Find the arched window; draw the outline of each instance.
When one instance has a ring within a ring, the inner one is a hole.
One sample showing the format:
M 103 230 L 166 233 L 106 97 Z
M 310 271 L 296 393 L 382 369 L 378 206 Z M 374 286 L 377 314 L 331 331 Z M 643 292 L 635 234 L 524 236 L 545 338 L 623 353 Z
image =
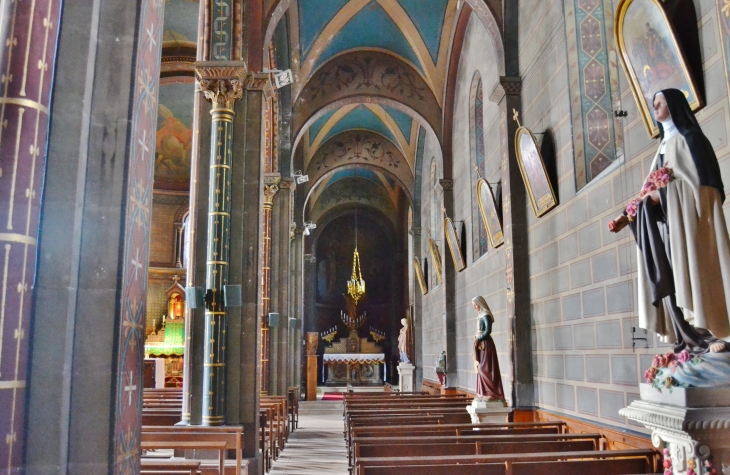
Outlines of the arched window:
M 475 185 L 479 177 L 486 177 L 486 165 L 483 122 L 484 111 L 482 82 L 478 71 L 473 78 L 470 98 L 471 110 L 470 131 L 472 158 L 477 167 L 479 173 L 471 166 L 473 178 L 471 187 L 472 199 L 472 233 L 473 241 L 472 245 L 474 262 L 488 252 L 488 234 L 481 214 L 479 210 Z
M 431 237 L 434 241 L 438 242 L 440 238 L 443 227 L 443 212 L 440 201 L 439 191 L 437 187 L 439 184 L 439 176 L 435 157 L 432 157 L 430 175 L 431 211 Z M 440 283 L 434 272 L 433 280 L 430 283 L 431 288 L 435 287 Z

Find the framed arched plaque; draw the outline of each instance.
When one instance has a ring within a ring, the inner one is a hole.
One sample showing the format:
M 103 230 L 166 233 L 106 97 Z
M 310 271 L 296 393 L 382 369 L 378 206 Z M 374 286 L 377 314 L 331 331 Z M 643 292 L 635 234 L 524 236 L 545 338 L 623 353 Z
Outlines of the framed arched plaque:
M 669 88 L 679 89 L 684 93 L 691 108 L 695 112 L 704 106 L 704 101 L 699 92 L 682 50 L 677 41 L 675 32 L 659 0 L 621 0 L 617 7 L 614 29 L 618 53 L 649 136 L 656 137 L 660 134 L 653 117 L 653 99 L 656 92 Z
M 527 128 L 520 126 L 516 132 L 515 137 L 515 148 L 521 173 L 529 196 L 532 207 L 536 217 L 542 216 L 557 205 L 557 201 L 545 167 L 535 139 L 531 132 Z
M 459 238 L 454 224 L 450 218 L 446 217 L 444 221 L 444 229 L 445 235 L 457 272 L 462 270 L 467 266 L 461 251 Z
M 429 246 L 433 264 L 433 270 L 439 284 L 443 282 L 443 269 L 441 257 L 439 248 L 433 239 L 429 237 Z
M 488 235 L 492 247 L 496 248 L 500 246 L 504 243 L 504 239 L 501 220 L 498 214 L 495 199 L 491 188 L 485 179 L 479 178 L 476 185 L 476 192 L 480 213 Z
M 425 295 L 428 293 L 428 284 L 425 278 L 419 258 L 414 255 L 413 262 L 416 278 L 419 284 L 422 294 Z

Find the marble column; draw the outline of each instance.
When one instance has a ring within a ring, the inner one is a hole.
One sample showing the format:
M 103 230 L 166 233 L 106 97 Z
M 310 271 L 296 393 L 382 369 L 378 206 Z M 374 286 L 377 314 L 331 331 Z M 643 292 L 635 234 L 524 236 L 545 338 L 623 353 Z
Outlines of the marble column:
M 500 82 L 491 93 L 490 101 L 497 103 L 501 109 L 500 132 L 502 156 L 502 200 L 507 307 L 506 314 L 510 322 L 511 383 L 512 389 L 511 399 L 513 407 L 531 407 L 534 403 L 534 394 L 532 369 L 529 279 L 528 274 L 526 196 L 514 146 L 514 138 L 518 125 L 512 118 L 513 112 L 521 109 L 520 95 L 521 89 L 521 79 L 513 77 L 500 77 Z
M 0 86 L 0 182 L 0 256 L 2 279 L 0 283 L 0 398 L 0 431 L 5 443 L 0 444 L 0 472 L 17 473 L 22 464 L 29 346 L 29 333 L 41 203 L 53 68 L 57 47 L 61 1 L 40 0 L 36 2 L 3 2 L 0 6 L 0 35 L 3 47 L 0 51 L 0 71 L 2 75 Z
M 262 236 L 261 295 L 261 354 L 260 358 L 261 364 L 261 390 L 263 394 L 269 394 L 270 386 L 270 329 L 268 321 L 268 315 L 270 310 L 271 288 L 271 237 L 273 198 L 279 190 L 276 184 L 277 178 L 271 183 L 264 185 Z
M 303 312 L 304 308 L 303 297 L 304 248 L 303 239 L 303 230 L 301 226 L 295 226 L 291 233 L 290 254 L 290 276 L 289 285 L 290 289 L 289 312 L 289 330 L 288 353 L 290 357 L 288 386 L 302 388 L 303 380 L 302 376 L 303 332 Z
M 154 1 L 96 0 L 89 2 L 63 2 L 63 26 L 41 9 L 46 2 L 14 2 L 18 8 L 31 8 L 25 20 L 46 31 L 46 39 L 60 35 L 53 85 L 53 112 L 50 121 L 40 233 L 32 318 L 26 450 L 25 474 L 139 473 L 142 396 L 142 374 L 148 257 L 158 86 L 164 3 Z M 54 64 L 45 47 L 40 43 L 23 54 L 44 71 Z M 23 195 L 39 199 L 40 190 L 24 183 Z M 45 149 L 45 139 L 31 147 L 19 149 L 37 151 Z M 13 126 L 25 123 L 26 114 L 22 121 L 13 120 Z M 31 85 L 38 83 L 27 81 L 26 94 Z
M 207 216 L 205 303 L 205 338 L 202 408 L 202 425 L 223 425 L 225 421 L 227 318 L 227 305 L 223 291 L 228 282 L 230 259 L 230 246 L 232 167 L 233 158 L 234 104 L 243 94 L 245 67 L 239 63 L 208 63 L 200 62 L 196 64 L 196 80 L 204 96 L 211 104 L 210 179 Z

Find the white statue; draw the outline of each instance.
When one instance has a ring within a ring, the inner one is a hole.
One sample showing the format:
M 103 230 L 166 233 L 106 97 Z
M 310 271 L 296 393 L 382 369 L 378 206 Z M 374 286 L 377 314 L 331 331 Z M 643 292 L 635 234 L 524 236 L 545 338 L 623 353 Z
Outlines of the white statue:
M 408 355 L 408 331 L 409 327 L 406 318 L 402 318 L 401 323 L 403 326 L 400 331 L 398 338 L 398 347 L 400 355 L 400 362 L 406 363 L 410 363 Z

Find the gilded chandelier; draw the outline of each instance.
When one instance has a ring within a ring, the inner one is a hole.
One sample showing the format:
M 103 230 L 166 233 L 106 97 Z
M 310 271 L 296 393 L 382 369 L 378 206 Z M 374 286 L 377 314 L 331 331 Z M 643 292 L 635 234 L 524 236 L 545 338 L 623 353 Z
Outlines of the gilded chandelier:
M 353 264 L 351 280 L 348 281 L 348 293 L 354 301 L 356 306 L 359 300 L 365 295 L 365 282 L 361 274 L 359 254 L 357 247 L 357 211 L 355 211 L 355 247 L 353 257 Z

